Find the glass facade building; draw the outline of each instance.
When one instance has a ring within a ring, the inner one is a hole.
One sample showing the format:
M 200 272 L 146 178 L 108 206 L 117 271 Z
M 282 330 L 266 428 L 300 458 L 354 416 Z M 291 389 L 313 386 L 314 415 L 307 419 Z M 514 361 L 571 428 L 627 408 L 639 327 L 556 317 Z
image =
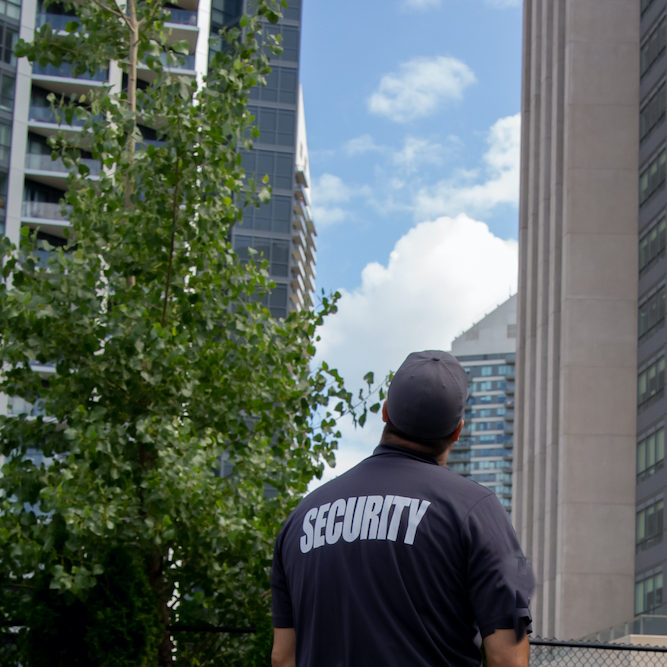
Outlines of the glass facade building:
M 667 567 L 667 548 L 663 510 L 667 481 L 664 438 L 667 401 L 664 390 L 665 354 L 667 347 L 667 330 L 665 326 L 665 286 L 667 278 L 667 259 L 665 255 L 665 219 L 667 208 L 667 190 L 665 186 L 665 149 L 667 138 L 665 83 L 667 79 L 667 0 L 642 0 L 639 9 L 640 19 L 639 123 L 638 303 L 637 434 L 636 468 L 635 588 L 634 613 L 667 614 L 667 600 L 663 595 L 663 575 Z
M 269 263 L 269 272 L 277 287 L 266 299 L 266 304 L 275 316 L 284 316 L 290 311 L 311 305 L 314 286 L 315 230 L 310 211 L 308 155 L 299 79 L 301 0 L 291 0 L 278 26 L 267 26 L 267 31 L 281 34 L 283 49 L 281 56 L 272 56 L 272 70 L 266 86 L 251 91 L 250 106 L 260 133 L 252 151 L 243 152 L 242 159 L 248 174 L 260 182 L 267 174 L 273 194 L 270 202 L 257 208 L 250 207 L 245 210 L 242 222 L 232 232 L 232 244 L 242 259 L 247 259 L 250 246 Z M 38 0 L 6 0 L 0 4 L 0 229 L 16 242 L 22 225 L 39 230 L 39 234 L 53 245 L 63 244 L 68 212 L 59 205 L 68 181 L 62 162 L 52 160 L 48 139 L 60 131 L 77 132 L 80 128 L 76 119 L 67 127 L 58 125 L 46 99 L 50 93 L 74 93 L 105 84 L 122 86 L 124 76 L 116 63 L 92 76 L 73 77 L 67 62 L 60 67 L 31 65 L 23 58 L 18 64 L 11 51 L 19 36 L 29 40 L 35 28 L 48 22 L 55 29 L 62 29 L 71 18 L 54 4 L 44 9 Z M 189 44 L 189 52 L 174 70 L 175 74 L 201 79 L 207 72 L 210 48 L 215 48 L 215 36 L 223 27 L 237 24 L 247 4 L 242 0 L 180 0 L 170 3 L 170 16 L 166 26 L 171 39 Z M 138 78 L 146 80 L 150 72 L 140 69 Z M 93 175 L 101 166 L 88 163 Z
M 67 185 L 67 171 L 60 160 L 52 160 L 48 139 L 61 131 L 72 133 L 82 130 L 76 117 L 68 125 L 58 124 L 47 99 L 50 93 L 65 94 L 83 93 L 92 87 L 109 85 L 121 88 L 125 80 L 118 63 L 110 62 L 108 68 L 94 74 L 74 77 L 67 62 L 60 67 L 32 65 L 24 58 L 17 61 L 12 51 L 18 37 L 31 40 L 35 29 L 46 23 L 60 31 L 72 17 L 55 3 L 44 8 L 40 0 L 0 0 L 0 232 L 17 244 L 22 226 L 38 231 L 38 236 L 55 246 L 64 244 L 69 212 L 61 204 Z M 273 59 L 267 87 L 252 90 L 250 105 L 260 132 L 253 150 L 241 154 L 246 171 L 259 182 L 267 174 L 274 196 L 269 204 L 245 210 L 242 223 L 231 231 L 231 243 L 244 261 L 251 246 L 269 263 L 269 272 L 277 287 L 266 297 L 266 305 L 277 318 L 310 305 L 314 288 L 315 230 L 310 210 L 308 155 L 302 98 L 299 83 L 301 0 L 291 0 L 278 26 L 267 26 L 267 31 L 282 33 L 283 53 Z M 170 40 L 188 43 L 188 52 L 180 64 L 172 68 L 176 75 L 205 80 L 211 48 L 216 48 L 214 37 L 221 28 L 238 23 L 248 0 L 174 0 L 168 3 L 170 15 L 165 25 Z M 0 413 L 28 413 L 34 408 L 0 395 Z M 139 68 L 139 81 L 148 81 L 149 70 Z M 87 160 L 92 178 L 101 166 Z M 151 128 L 142 128 L 145 137 L 151 139 Z
M 511 513 L 512 491 L 516 321 L 516 297 L 515 295 L 453 341 L 452 351 L 464 368 L 468 376 L 468 389 L 469 395 L 464 418 L 465 423 L 459 440 L 448 457 L 448 467 L 462 475 L 468 477 L 494 491 L 507 511 Z

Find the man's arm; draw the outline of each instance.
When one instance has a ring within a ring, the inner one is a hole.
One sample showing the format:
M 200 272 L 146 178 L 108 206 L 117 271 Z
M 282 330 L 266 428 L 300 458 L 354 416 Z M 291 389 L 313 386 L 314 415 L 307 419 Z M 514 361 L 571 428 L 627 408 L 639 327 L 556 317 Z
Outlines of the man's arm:
M 295 667 L 296 647 L 296 637 L 294 628 L 274 628 L 274 639 L 271 657 L 272 667 Z
M 517 641 L 516 637 L 516 633 L 514 629 L 499 629 L 483 639 L 484 648 L 488 667 L 529 667 L 530 648 L 528 638 L 525 634 L 521 640 Z

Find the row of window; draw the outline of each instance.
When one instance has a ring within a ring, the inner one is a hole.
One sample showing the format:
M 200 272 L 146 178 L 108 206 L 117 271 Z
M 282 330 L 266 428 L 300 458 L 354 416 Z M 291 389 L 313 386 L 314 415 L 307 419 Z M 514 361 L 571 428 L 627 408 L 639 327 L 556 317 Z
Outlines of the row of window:
M 262 300 L 263 304 L 266 306 L 274 317 L 286 317 L 288 309 L 287 304 L 288 298 L 287 285 L 281 284 L 277 284 Z
M 503 380 L 486 380 L 484 381 L 473 381 L 470 385 L 470 392 L 484 392 L 498 390 L 514 390 L 514 382 Z
M 664 82 L 653 95 L 649 99 L 645 106 L 640 110 L 640 140 L 644 139 L 656 125 L 664 119 L 666 108 L 666 90 Z
M 249 100 L 257 100 L 265 102 L 274 102 L 295 105 L 297 102 L 298 80 L 298 73 L 296 68 L 273 66 L 271 72 L 266 79 L 266 85 L 253 87 L 250 91 L 249 96 Z
M 476 474 L 473 480 L 481 484 L 493 482 L 512 484 L 512 474 L 504 471 L 501 472 L 491 473 L 486 473 Z
M 663 524 L 664 500 L 661 498 L 636 513 L 636 547 L 637 551 L 643 550 L 661 541 L 663 533 Z
M 507 447 L 485 447 L 481 448 L 473 447 L 471 450 L 464 447 L 468 444 L 462 437 L 458 444 L 453 448 L 451 461 L 464 461 L 468 462 L 482 458 L 503 457 L 512 457 L 512 449 Z
M 463 367 L 469 377 L 472 378 L 498 376 L 514 376 L 515 372 L 515 366 L 512 364 L 498 364 L 494 365 L 466 366 Z
M 666 220 L 663 215 L 641 238 L 639 242 L 639 267 L 640 271 L 647 267 L 650 263 L 665 251 L 665 238 Z
M 0 0 L 0 14 L 4 15 L 19 22 L 20 16 L 21 4 L 21 0 Z
M 665 454 L 665 438 L 664 427 L 661 428 L 638 442 L 637 451 L 637 475 L 640 480 L 650 476 L 663 466 Z
M 482 404 L 505 404 L 507 401 L 507 396 L 504 394 L 493 394 L 495 395 L 483 394 L 485 395 L 475 396 L 469 395 L 467 402 L 467 406 L 472 406 Z
M 504 421 L 497 421 L 493 422 L 485 421 L 480 422 L 473 422 L 467 427 L 471 433 L 483 431 L 501 431 L 504 429 L 505 423 Z
M 649 36 L 640 49 L 640 75 L 644 75 L 658 58 L 663 54 L 666 44 L 666 24 L 664 18 L 657 27 Z
M 641 405 L 661 392 L 664 387 L 664 381 L 665 359 L 661 357 L 640 373 L 638 379 L 638 405 Z
M 257 143 L 270 144 L 287 147 L 293 147 L 295 138 L 295 112 L 291 110 L 258 107 L 249 105 L 248 109 L 254 116 L 260 135 Z
M 640 5 L 640 10 L 642 14 L 644 13 L 653 2 L 655 0 L 641 0 Z
M 293 175 L 294 171 L 293 158 L 293 154 L 289 152 L 268 151 L 259 149 L 255 149 L 250 151 L 244 151 L 242 155 L 242 165 L 247 175 L 253 175 L 257 181 L 261 181 L 266 174 L 269 178 L 269 184 L 275 189 L 291 190 L 293 185 Z
M 271 56 L 272 62 L 276 60 L 294 62 L 298 62 L 299 50 L 299 28 L 294 26 L 279 25 L 267 26 L 267 33 L 275 36 L 281 34 L 281 40 L 280 45 L 282 48 L 282 52 L 280 56 Z
M 244 210 L 242 225 L 245 229 L 251 229 L 281 233 L 286 234 L 290 234 L 291 216 L 291 197 L 278 195 L 274 195 L 267 204 L 263 204 L 258 207 L 247 206 Z
M 653 193 L 663 185 L 665 181 L 665 164 L 667 161 L 667 153 L 664 147 L 640 174 L 639 187 L 639 201 L 640 205 L 645 203 L 649 199 Z
M 638 313 L 638 333 L 640 338 L 649 332 L 657 326 L 664 323 L 665 311 L 665 288 L 662 287 L 639 306 Z
M 635 583 L 635 615 L 653 612 L 660 607 L 662 603 L 663 581 L 663 575 L 660 568 L 647 574 Z
M 469 410 L 466 415 L 466 420 L 470 419 L 479 418 L 500 417 L 505 416 L 507 411 L 505 407 L 498 407 L 496 408 L 474 408 Z
M 500 445 L 511 446 L 513 442 L 513 438 L 509 435 L 498 433 L 493 434 L 481 433 L 479 434 L 471 434 L 461 438 L 461 441 L 472 446 L 473 445 L 489 445 L 493 444 Z
M 471 471 L 484 471 L 495 470 L 512 471 L 512 462 L 503 460 L 483 460 L 481 461 L 471 461 L 470 468 Z
M 253 248 L 257 253 L 257 257 L 268 261 L 270 274 L 274 276 L 286 277 L 288 275 L 289 253 L 289 240 L 274 239 L 263 237 L 240 235 L 235 235 L 233 244 L 234 248 L 242 262 L 246 262 L 250 259 L 249 248 Z

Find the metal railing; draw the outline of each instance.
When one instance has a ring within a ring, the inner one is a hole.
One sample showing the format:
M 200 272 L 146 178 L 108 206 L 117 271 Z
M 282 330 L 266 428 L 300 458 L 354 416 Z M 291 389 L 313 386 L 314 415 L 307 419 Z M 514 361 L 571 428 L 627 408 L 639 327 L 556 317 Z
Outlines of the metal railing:
M 30 201 L 22 201 L 22 215 L 24 218 L 39 219 L 43 219 L 67 223 L 69 212 L 71 207 L 67 206 L 63 207 L 62 203 Z
M 25 167 L 29 170 L 67 174 L 68 170 L 60 158 L 53 160 L 50 154 L 26 153 Z M 101 165 L 99 161 L 87 158 L 81 158 L 80 163 L 88 166 L 90 176 L 98 176 L 101 169 Z

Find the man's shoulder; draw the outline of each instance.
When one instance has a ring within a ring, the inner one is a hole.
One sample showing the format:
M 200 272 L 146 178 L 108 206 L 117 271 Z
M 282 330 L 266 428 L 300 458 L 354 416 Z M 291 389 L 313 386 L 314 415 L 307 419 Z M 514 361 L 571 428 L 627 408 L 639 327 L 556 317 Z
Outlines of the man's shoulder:
M 372 455 L 338 476 L 326 482 L 306 495 L 300 502 L 292 514 L 292 518 L 302 515 L 312 508 L 343 498 L 373 494 L 394 494 L 416 497 L 427 498 L 436 503 L 442 502 L 447 504 L 463 515 L 486 498 L 495 495 L 491 490 L 472 480 L 464 477 L 447 468 L 407 456 L 384 456 Z

